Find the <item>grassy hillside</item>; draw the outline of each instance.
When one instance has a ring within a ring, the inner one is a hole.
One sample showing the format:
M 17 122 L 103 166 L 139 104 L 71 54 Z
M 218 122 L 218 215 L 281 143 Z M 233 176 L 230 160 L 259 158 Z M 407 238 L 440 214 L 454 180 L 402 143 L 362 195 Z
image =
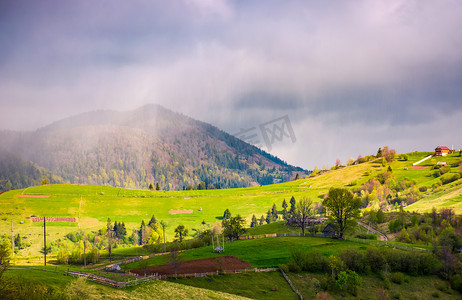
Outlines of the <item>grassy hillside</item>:
M 353 248 L 358 250 L 366 248 L 365 244 L 348 241 L 342 241 L 334 239 L 311 237 L 277 237 L 251 240 L 241 240 L 225 244 L 225 251 L 222 255 L 212 252 L 212 247 L 203 247 L 186 251 L 183 255 L 183 260 L 188 260 L 222 256 L 227 255 L 235 256 L 250 263 L 254 267 L 276 267 L 281 264 L 287 263 L 292 249 L 299 249 L 305 251 L 317 250 L 327 257 L 331 255 L 335 255 L 347 249 Z M 155 266 L 165 264 L 165 258 L 162 256 L 157 256 L 147 260 L 148 266 Z M 142 268 L 147 261 L 141 261 L 125 265 L 124 269 Z
M 432 176 L 432 166 L 439 161 L 445 161 L 452 167 L 449 172 L 454 173 L 460 171 L 456 165 L 462 160 L 456 153 L 447 157 L 429 159 L 421 164 L 423 168 L 415 169 L 411 167 L 413 163 L 429 155 L 429 152 L 417 152 L 408 154 L 408 160 L 397 159 L 384 167 L 378 160 L 325 172 L 320 175 L 284 183 L 256 187 L 229 189 L 181 191 L 154 191 L 125 189 L 103 186 L 73 185 L 48 185 L 10 191 L 0 195 L 0 232 L 9 232 L 12 219 L 15 233 L 21 233 L 33 246 L 23 250 L 23 254 L 37 254 L 42 244 L 42 224 L 32 222 L 26 218 L 33 216 L 64 217 L 76 217 L 79 223 L 48 223 L 49 242 L 80 228 L 85 231 L 101 229 L 105 225 L 108 217 L 113 221 L 124 222 L 128 228 L 127 233 L 131 235 L 131 229 L 138 229 L 142 220 L 148 221 L 153 214 L 160 220 L 166 221 L 168 225 L 166 231 L 168 239 L 172 239 L 174 228 L 179 224 L 184 224 L 192 234 L 202 226 L 202 220 L 211 226 L 221 218 L 225 209 L 229 209 L 233 215 L 240 214 L 246 218 L 249 224 L 253 214 L 261 217 L 275 203 L 280 211 L 283 199 L 307 197 L 320 202 L 331 187 L 345 187 L 358 190 L 364 183 L 391 167 L 398 182 L 406 178 L 416 181 L 417 187 L 428 187 L 427 191 L 420 194 L 422 199 L 407 207 L 406 210 L 429 211 L 434 206 L 438 208 L 445 207 L 453 208 L 458 213 L 462 212 L 462 196 L 461 179 L 434 189 L 430 187 L 440 179 Z M 193 209 L 191 214 L 169 214 L 170 210 L 182 210 Z M 20 195 L 49 195 L 49 198 L 40 198 L 20 197 Z
M 158 281 L 120 290 L 93 283 L 87 283 L 93 287 L 94 291 L 92 299 L 131 299 L 135 300 L 142 299 L 233 299 L 249 299 L 239 296 L 190 286 L 166 281 Z M 76 280 L 74 277 L 64 276 L 62 272 L 57 273 L 26 269 L 20 270 L 10 270 L 5 273 L 5 277 L 9 280 L 15 281 L 25 289 L 30 291 L 31 287 L 36 286 L 38 291 L 43 293 L 43 286 L 49 287 L 53 288 L 54 292 L 62 292 L 65 296 L 67 287 Z M 23 297 L 34 296 L 34 299 L 49 299 L 50 294 L 41 295 L 37 293 L 33 295 L 22 295 Z

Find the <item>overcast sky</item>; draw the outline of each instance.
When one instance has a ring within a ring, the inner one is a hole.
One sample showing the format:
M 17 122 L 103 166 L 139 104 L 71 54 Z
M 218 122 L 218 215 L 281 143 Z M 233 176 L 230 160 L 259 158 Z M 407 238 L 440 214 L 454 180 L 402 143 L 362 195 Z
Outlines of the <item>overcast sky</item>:
M 387 145 L 401 152 L 433 149 L 439 145 L 462 148 L 462 1 L 367 0 L 363 1 L 246 1 L 204 0 L 162 1 L 44 1 L 2 0 L 0 4 L 0 129 L 33 130 L 60 119 L 83 112 L 100 109 L 128 110 L 150 103 L 157 103 L 200 120 L 211 123 L 231 133 L 261 124 L 288 115 L 296 141 L 286 137 L 271 145 L 271 153 L 291 163 L 308 169 L 333 165 L 338 157 L 344 164 L 349 157 L 375 153 L 378 147 Z

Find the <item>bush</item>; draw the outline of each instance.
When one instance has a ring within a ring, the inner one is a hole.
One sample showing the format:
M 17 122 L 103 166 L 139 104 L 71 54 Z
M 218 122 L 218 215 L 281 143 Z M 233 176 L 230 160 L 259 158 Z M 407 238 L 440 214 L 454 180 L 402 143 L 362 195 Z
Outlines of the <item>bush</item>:
M 348 292 L 355 296 L 357 295 L 358 288 L 362 283 L 362 279 L 356 272 L 349 270 L 345 272 L 340 272 L 338 280 L 337 279 L 336 284 L 340 289 Z
M 459 179 L 460 179 L 460 174 L 458 173 L 452 173 L 448 174 L 442 175 L 440 179 L 443 184 L 447 184 Z
M 354 249 L 349 249 L 340 253 L 340 255 L 339 255 L 341 259 L 345 264 L 348 269 L 358 272 L 365 272 L 367 271 L 369 266 L 365 263 L 364 255 L 363 252 L 360 252 Z
M 420 192 L 426 192 L 428 188 L 425 186 L 420 186 L 419 189 Z
M 301 271 L 302 270 L 300 266 L 294 262 L 293 261 L 289 261 L 287 264 L 287 266 L 290 272 L 294 272 L 297 273 Z
M 359 233 L 355 235 L 357 236 L 356 237 L 360 239 L 377 240 L 377 235 L 375 234 Z
M 322 256 L 320 252 L 315 251 L 313 252 L 306 253 L 303 259 L 304 263 L 303 262 L 302 269 L 305 271 L 314 272 L 318 272 L 325 271 L 327 268 L 327 264 L 326 257 Z
M 290 272 L 289 271 L 289 268 L 287 264 L 282 264 L 278 266 L 279 268 L 280 269 L 286 273 Z
M 401 284 L 409 281 L 409 278 L 404 274 L 400 272 L 395 272 L 391 274 L 390 279 L 393 282 L 397 284 Z
M 450 276 L 449 280 L 450 282 L 451 288 L 460 292 L 462 292 L 462 279 L 461 275 L 457 274 Z
M 315 278 L 311 279 L 311 286 L 315 294 L 318 294 L 320 292 L 321 288 L 321 284 L 319 280 Z
M 395 233 L 401 230 L 404 226 L 403 222 L 399 219 L 395 219 L 394 221 L 390 221 L 388 227 L 390 231 L 390 232 Z
M 381 271 L 384 267 L 386 262 L 383 254 L 382 251 L 377 248 L 371 247 L 370 247 L 366 250 L 365 259 L 366 261 L 370 267 L 372 272 L 376 273 L 377 272 Z

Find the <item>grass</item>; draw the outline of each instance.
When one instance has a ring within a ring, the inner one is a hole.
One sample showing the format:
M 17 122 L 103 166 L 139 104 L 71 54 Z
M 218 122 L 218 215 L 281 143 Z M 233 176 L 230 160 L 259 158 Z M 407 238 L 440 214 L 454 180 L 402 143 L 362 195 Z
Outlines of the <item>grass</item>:
M 307 237 L 276 237 L 274 238 L 269 238 L 250 240 L 241 240 L 225 244 L 225 250 L 224 254 L 212 253 L 212 246 L 193 249 L 183 252 L 183 260 L 189 260 L 223 256 L 228 255 L 235 256 L 250 263 L 254 267 L 276 267 L 281 264 L 287 263 L 290 257 L 290 253 L 291 249 L 302 249 L 305 251 L 317 250 L 327 257 L 334 254 L 337 254 L 347 249 L 352 248 L 361 250 L 368 248 L 364 244 L 348 241 L 341 241 L 329 238 Z M 124 266 L 125 269 L 142 268 L 147 261 L 147 266 L 155 266 L 165 264 L 166 256 L 156 256 L 147 260 L 128 264 Z
M 217 275 L 200 278 L 190 278 L 172 279 L 171 281 L 191 286 L 238 295 L 254 299 L 291 299 L 295 300 L 299 298 L 292 290 L 280 272 L 263 272 L 259 273 L 249 273 L 235 274 Z
M 88 282 L 89 285 L 93 285 L 97 292 L 93 296 L 98 299 L 131 299 L 135 300 L 150 299 L 196 299 L 200 300 L 205 299 L 248 299 L 237 295 L 233 295 L 217 291 L 213 291 L 182 284 L 164 281 L 158 281 L 123 289 L 115 289 L 94 283 Z M 9 270 L 4 274 L 5 278 L 15 281 L 27 288 L 29 285 L 39 283 L 65 292 L 66 287 L 76 278 L 69 276 L 64 276 L 62 272 L 47 272 L 29 269 L 22 269 L 20 270 Z
M 358 291 L 357 297 L 350 294 L 342 295 L 341 291 L 328 291 L 333 299 L 376 299 L 378 290 L 381 289 L 393 299 L 434 299 L 434 295 L 438 294 L 441 299 L 461 299 L 462 295 L 458 292 L 448 288 L 449 283 L 434 276 L 409 276 L 409 282 L 405 282 L 401 284 L 396 284 L 390 281 L 387 289 L 383 280 L 374 274 L 367 275 L 361 274 L 362 284 Z M 320 274 L 306 273 L 288 273 L 289 278 L 305 299 L 313 299 L 315 295 L 312 285 L 311 280 L 315 278 L 320 281 L 324 275 Z
M 300 233 L 302 232 L 301 228 L 295 228 L 291 226 L 287 226 L 285 221 L 278 221 L 280 222 L 269 223 L 271 224 L 266 224 L 248 229 L 248 233 L 245 235 L 260 235 L 264 234 L 281 233 Z
M 254 213 L 258 218 L 266 213 L 275 203 L 279 210 L 284 199 L 288 202 L 293 195 L 297 199 L 307 197 L 319 203 L 331 187 L 357 188 L 377 174 L 386 170 L 377 160 L 362 164 L 346 167 L 333 171 L 328 171 L 319 176 L 299 179 L 289 182 L 258 187 L 212 190 L 178 191 L 156 191 L 124 189 L 105 186 L 67 185 L 48 185 L 10 191 L 0 195 L 0 232 L 9 232 L 12 219 L 15 233 L 21 234 L 32 246 L 20 251 L 22 256 L 38 255 L 42 244 L 42 224 L 32 222 L 27 218 L 33 216 L 68 217 L 77 217 L 77 223 L 49 223 L 47 233 L 49 242 L 62 238 L 65 234 L 79 230 L 90 231 L 97 231 L 106 225 L 107 218 L 119 222 L 124 222 L 129 236 L 133 229 L 138 229 L 142 220 L 148 221 L 152 215 L 168 224 L 166 228 L 167 240 L 173 240 L 176 226 L 183 223 L 191 234 L 201 229 L 203 220 L 210 226 L 220 220 L 225 209 L 229 209 L 233 215 L 239 214 L 245 218 L 249 224 Z M 456 153 L 445 157 L 430 159 L 421 164 L 428 166 L 422 170 L 409 168 L 413 163 L 429 155 L 430 152 L 409 153 L 407 161 L 398 159 L 390 164 L 398 181 L 408 178 L 416 181 L 418 186 L 430 186 L 439 179 L 430 176 L 430 167 L 438 161 L 445 161 L 453 166 L 462 160 Z M 407 207 L 406 210 L 429 211 L 433 207 L 452 207 L 458 213 L 462 212 L 462 179 L 454 183 L 443 186 L 440 191 L 430 191 L 419 201 Z M 170 214 L 169 210 L 192 209 L 193 214 Z M 50 195 L 50 198 L 39 198 L 17 197 L 21 195 Z M 285 229 L 275 224 L 274 233 Z M 259 234 L 259 227 L 251 230 L 252 234 Z M 459 168 L 453 167 L 450 172 L 457 172 Z

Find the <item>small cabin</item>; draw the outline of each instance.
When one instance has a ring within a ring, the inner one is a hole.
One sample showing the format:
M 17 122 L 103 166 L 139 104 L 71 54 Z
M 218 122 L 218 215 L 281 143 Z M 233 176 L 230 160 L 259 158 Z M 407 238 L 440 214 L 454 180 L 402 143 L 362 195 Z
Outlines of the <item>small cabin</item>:
M 448 147 L 444 146 L 438 146 L 435 150 L 434 156 L 445 156 L 452 153 L 452 152 Z
M 334 237 L 335 235 L 335 231 L 334 227 L 330 224 L 327 224 L 325 228 L 323 229 L 323 233 L 324 237 Z
M 117 264 L 112 264 L 114 265 L 110 265 L 106 267 L 106 271 L 120 271 L 121 269 L 121 267 Z

